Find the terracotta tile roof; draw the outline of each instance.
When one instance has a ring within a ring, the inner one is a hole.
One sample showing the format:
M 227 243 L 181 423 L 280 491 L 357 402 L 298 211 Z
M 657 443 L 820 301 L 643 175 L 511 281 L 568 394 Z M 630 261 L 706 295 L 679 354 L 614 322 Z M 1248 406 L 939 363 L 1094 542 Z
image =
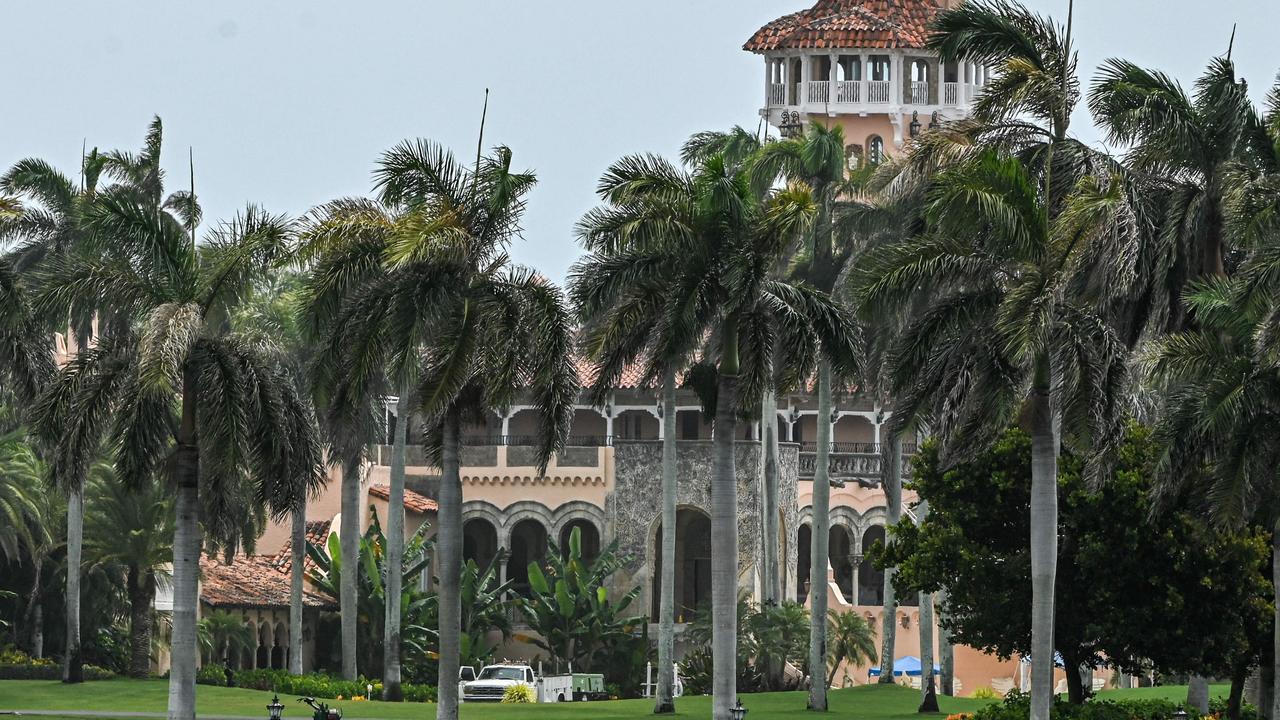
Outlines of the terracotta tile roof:
M 288 608 L 290 604 L 290 574 L 278 570 L 274 556 L 252 556 L 236 558 L 231 564 L 224 564 L 219 559 L 203 556 L 200 561 L 201 575 L 200 600 L 206 604 L 216 607 L 261 608 Z M 337 601 L 325 595 L 305 590 L 303 596 L 304 607 L 337 609 Z
M 626 366 L 618 382 L 614 385 L 614 389 L 638 389 L 652 387 L 652 383 L 644 383 L 644 364 L 636 362 Z M 588 359 L 580 356 L 575 356 L 574 361 L 580 385 L 584 389 L 589 388 L 593 385 L 597 377 L 597 369 L 595 363 Z
M 744 44 L 744 50 L 759 53 L 782 49 L 867 48 L 923 48 L 930 32 L 929 25 L 941 8 L 936 0 L 820 0 L 811 9 L 784 16 L 763 26 Z
M 406 510 L 420 514 L 438 511 L 438 503 L 434 500 L 412 490 L 405 488 L 404 505 Z M 389 500 L 390 488 L 388 484 L 380 484 L 369 487 L 369 495 L 385 500 Z
M 305 522 L 306 542 L 311 545 L 322 546 L 327 542 L 331 526 L 331 520 L 321 520 Z M 288 574 L 291 570 L 292 560 L 292 538 L 289 538 L 281 549 L 275 556 L 273 562 L 274 567 L 281 572 Z M 312 559 L 304 554 L 304 571 L 310 571 L 316 565 Z

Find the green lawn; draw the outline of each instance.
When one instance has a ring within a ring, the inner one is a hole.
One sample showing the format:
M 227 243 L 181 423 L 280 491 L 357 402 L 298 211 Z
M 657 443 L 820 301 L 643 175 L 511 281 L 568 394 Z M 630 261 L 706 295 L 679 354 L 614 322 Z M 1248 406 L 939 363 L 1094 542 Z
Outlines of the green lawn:
M 119 679 L 66 686 L 54 681 L 0 681 L 0 713 L 16 710 L 131 712 L 165 712 L 167 699 L 167 682 L 163 680 L 137 680 Z M 462 716 L 471 720 L 576 717 L 585 720 L 603 720 L 650 717 L 652 706 L 648 700 L 625 700 L 620 701 L 528 706 L 463 704 Z M 859 720 L 906 720 L 919 717 L 915 711 L 919 701 L 919 692 L 901 687 L 876 685 L 831 692 L 831 715 Z M 271 692 L 203 686 L 198 687 L 197 712 L 202 715 L 265 717 Z M 812 720 L 814 716 L 805 711 L 805 693 L 743 694 L 742 703 L 750 712 L 747 719 L 788 718 Z M 419 720 L 434 718 L 434 705 L 344 701 L 336 703 L 350 720 L 413 718 Z M 1185 685 L 1104 692 L 1102 697 L 1156 697 L 1177 700 L 1185 699 Z M 678 700 L 678 716 L 706 718 L 710 715 L 710 697 L 691 697 Z M 943 713 L 973 711 L 985 703 L 976 699 L 939 697 Z M 282 696 L 286 720 L 309 720 L 310 709 L 295 701 L 295 696 Z M 1214 685 L 1210 690 L 1215 694 L 1226 695 L 1227 685 Z
M 54 681 L 0 681 L 0 712 L 11 710 L 165 712 L 168 686 L 164 680 L 132 680 L 120 679 L 66 686 Z M 609 720 L 615 718 L 642 718 L 651 716 L 652 704 L 647 699 L 529 706 L 464 704 L 460 714 L 470 719 L 497 718 L 507 719 L 577 717 L 586 720 Z M 898 686 L 874 686 L 831 692 L 831 715 L 869 720 L 904 720 L 917 717 L 918 692 Z M 251 690 L 198 686 L 197 714 L 266 717 L 266 709 L 272 693 Z M 742 695 L 743 706 L 749 709 L 749 720 L 772 718 L 804 718 L 811 720 L 814 716 L 806 712 L 804 692 Z M 434 719 L 434 705 L 344 701 L 334 703 L 343 709 L 344 718 Z M 678 716 L 706 718 L 710 715 L 710 697 L 691 697 L 678 700 Z M 940 703 L 944 712 L 972 711 L 984 703 L 970 699 L 941 697 Z M 286 719 L 309 718 L 310 708 L 282 696 Z

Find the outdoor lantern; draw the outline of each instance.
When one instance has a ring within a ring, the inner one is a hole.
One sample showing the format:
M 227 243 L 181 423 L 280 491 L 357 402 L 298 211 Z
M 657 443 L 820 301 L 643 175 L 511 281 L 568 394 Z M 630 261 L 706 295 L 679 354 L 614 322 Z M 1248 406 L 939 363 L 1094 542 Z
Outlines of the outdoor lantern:
M 922 127 L 918 117 L 918 111 L 912 111 L 912 119 L 909 128 L 910 136 L 914 138 L 918 137 Z
M 735 706 L 730 710 L 733 720 L 744 720 L 748 710 L 742 706 L 740 698 L 738 698 Z
M 273 693 L 273 698 L 271 703 L 267 706 L 270 720 L 280 720 L 284 707 L 280 702 L 277 694 Z
M 797 137 L 801 135 L 803 130 L 803 126 L 799 111 L 783 111 L 781 115 L 781 122 L 779 125 L 779 130 L 782 137 L 787 138 Z
M 938 111 L 934 111 L 931 116 L 931 120 L 929 126 L 929 130 L 937 130 L 940 126 L 940 116 Z

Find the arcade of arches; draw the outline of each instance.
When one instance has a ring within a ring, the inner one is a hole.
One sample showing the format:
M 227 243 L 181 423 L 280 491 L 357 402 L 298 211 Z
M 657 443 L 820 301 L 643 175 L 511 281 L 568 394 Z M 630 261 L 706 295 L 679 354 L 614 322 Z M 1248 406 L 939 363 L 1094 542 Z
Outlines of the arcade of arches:
M 497 558 L 500 582 L 513 581 L 513 589 L 522 596 L 529 593 L 528 567 L 531 562 L 541 561 L 547 553 L 555 525 L 550 520 L 551 514 L 548 510 L 545 518 L 524 517 L 513 523 L 507 532 L 507 546 L 500 545 L 499 524 L 485 517 L 472 517 L 463 523 L 463 561 L 473 560 L 482 569 Z M 599 555 L 601 547 L 600 530 L 593 521 L 583 518 L 572 518 L 560 524 L 554 539 L 562 554 L 567 554 L 572 529 L 579 528 L 582 557 L 589 563 Z
M 876 568 L 867 553 L 871 548 L 885 540 L 885 531 L 883 525 L 869 525 L 858 538 L 855 531 L 842 524 L 833 524 L 829 531 L 828 556 L 835 581 L 842 595 L 852 604 L 874 606 L 884 603 L 884 572 Z M 795 601 L 803 603 L 807 599 L 812 575 L 811 566 L 812 528 L 808 521 L 800 525 L 797 536 L 797 585 Z M 913 594 L 897 599 L 900 606 L 916 606 L 919 599 Z

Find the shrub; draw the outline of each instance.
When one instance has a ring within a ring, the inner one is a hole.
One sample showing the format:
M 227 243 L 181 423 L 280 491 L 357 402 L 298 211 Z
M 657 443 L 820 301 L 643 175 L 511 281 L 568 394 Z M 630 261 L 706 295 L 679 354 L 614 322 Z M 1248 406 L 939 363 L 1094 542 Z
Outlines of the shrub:
M 62 680 L 61 666 L 50 658 L 33 658 L 21 650 L 11 647 L 0 648 L 0 680 Z M 92 664 L 84 664 L 83 671 L 85 680 L 105 680 L 116 676 L 111 671 Z
M 993 688 L 986 686 L 979 686 L 971 695 L 972 699 L 989 700 L 999 699 L 1001 696 Z
M 1169 720 L 1182 706 L 1171 701 L 1156 699 L 1126 700 L 1122 701 L 1093 699 L 1083 704 L 1073 705 L 1060 698 L 1056 698 L 1052 710 L 1053 720 Z M 978 710 L 972 720 L 1024 720 L 1030 715 L 1030 695 L 1014 690 L 1009 692 L 1001 703 L 994 703 Z M 1192 717 L 1196 716 L 1193 710 L 1188 709 Z
M 291 675 L 285 670 L 271 669 L 241 670 L 235 674 L 236 685 L 240 687 L 304 696 L 332 699 L 354 698 L 368 694 L 367 686 L 373 685 L 373 698 L 379 697 L 383 686 L 381 680 L 371 680 L 361 677 L 353 682 L 321 673 L 314 673 L 297 676 Z M 402 684 L 402 692 L 405 700 L 412 702 L 435 702 L 437 695 L 436 687 L 428 685 Z
M 199 668 L 196 680 L 197 684 L 216 686 L 225 686 L 227 678 L 225 666 L 217 663 L 208 663 Z
M 509 686 L 505 690 L 501 702 L 505 704 L 521 704 L 532 703 L 536 700 L 533 689 L 529 686 L 524 684 L 517 684 Z

